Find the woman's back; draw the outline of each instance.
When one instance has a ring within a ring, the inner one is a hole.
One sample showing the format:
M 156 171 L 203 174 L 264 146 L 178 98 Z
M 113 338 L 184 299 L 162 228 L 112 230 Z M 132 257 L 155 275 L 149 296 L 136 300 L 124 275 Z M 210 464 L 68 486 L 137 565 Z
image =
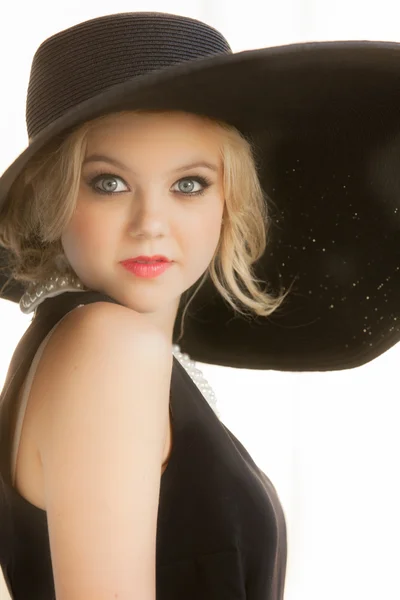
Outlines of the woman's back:
M 282 598 L 286 560 L 286 530 L 284 514 L 274 487 L 233 434 L 221 423 L 183 367 L 174 359 L 171 376 L 171 402 L 174 442 L 168 467 L 161 478 L 158 470 L 159 498 L 152 514 L 157 516 L 156 528 L 153 532 L 155 539 L 155 571 L 157 600 L 196 598 L 211 600 L 223 597 L 236 597 L 242 600 L 277 600 Z M 4 575 L 14 600 L 23 600 L 27 597 L 54 598 L 53 576 L 57 567 L 53 562 L 51 543 L 52 537 L 51 526 L 53 518 L 21 497 L 15 489 L 7 485 L 0 506 L 1 519 L 5 526 L 0 533 L 0 559 Z M 22 360 L 25 354 L 32 356 L 55 322 L 80 302 L 115 302 L 111 298 L 92 293 L 83 293 L 77 301 L 71 293 L 44 302 L 16 352 L 8 380 L 15 383 L 5 387 L 10 395 L 18 393 L 18 381 L 23 381 L 30 365 Z M 99 553 L 116 552 L 110 536 L 99 541 Z M 111 492 L 105 480 L 99 495 L 99 503 Z M 134 559 L 130 559 L 127 577 L 133 582 L 135 570 Z M 95 516 L 90 516 L 95 535 L 100 536 L 102 525 L 94 527 Z M 70 547 L 65 560 L 72 560 L 71 552 L 80 553 Z M 92 469 L 100 469 L 92 452 Z M 71 493 L 77 496 L 79 481 L 77 486 L 71 484 Z M 109 419 L 103 418 L 104 429 L 110 429 Z M 108 462 L 110 476 L 115 463 Z M 90 579 L 96 581 L 89 565 Z M 90 428 L 90 419 L 86 418 L 85 426 Z M 125 525 L 120 537 L 129 530 Z M 61 478 L 66 467 L 60 466 Z M 19 371 L 16 365 L 21 364 L 25 365 Z M 160 462 L 162 443 L 158 451 Z
M 134 593 L 150 599 L 155 598 L 155 562 L 156 526 L 160 478 L 160 466 L 163 456 L 168 420 L 168 404 L 172 359 L 169 347 L 153 328 L 124 307 L 107 303 L 96 303 L 68 313 L 56 327 L 45 348 L 37 369 L 30 399 L 30 425 L 40 460 L 43 506 L 47 516 L 57 599 L 108 598 L 115 596 L 131 598 Z M 158 376 L 154 377 L 154 360 Z
M 12 448 L 11 461 L 12 484 L 21 496 L 40 509 L 45 510 L 45 504 L 42 467 L 39 454 L 37 441 L 38 435 L 36 431 L 37 412 L 34 411 L 35 399 L 38 395 L 37 386 L 33 386 L 33 382 L 37 382 L 36 373 L 40 362 L 43 362 L 43 353 L 55 331 L 60 325 L 60 320 L 50 331 L 40 345 L 34 357 L 28 373 L 16 398 L 16 409 L 11 429 Z M 173 443 L 172 427 L 170 418 L 164 448 L 161 475 L 165 472 Z M 67 313 L 62 320 L 66 318 L 71 313 Z M 41 402 L 38 398 L 35 402 Z

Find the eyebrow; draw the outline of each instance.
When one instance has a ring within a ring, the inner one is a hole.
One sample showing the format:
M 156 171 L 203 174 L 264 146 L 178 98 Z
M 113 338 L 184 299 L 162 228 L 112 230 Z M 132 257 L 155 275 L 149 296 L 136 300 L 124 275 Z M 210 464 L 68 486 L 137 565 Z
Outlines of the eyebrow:
M 112 157 L 104 155 L 96 154 L 92 154 L 84 159 L 83 165 L 87 164 L 91 162 L 107 162 L 122 169 L 126 171 L 130 170 L 128 167 L 118 160 Z M 203 167 L 209 169 L 213 171 L 218 172 L 218 166 L 214 164 L 203 161 L 197 161 L 177 168 L 172 171 L 175 172 L 179 172 L 187 170 L 193 168 Z M 132 171 L 133 175 L 135 173 Z

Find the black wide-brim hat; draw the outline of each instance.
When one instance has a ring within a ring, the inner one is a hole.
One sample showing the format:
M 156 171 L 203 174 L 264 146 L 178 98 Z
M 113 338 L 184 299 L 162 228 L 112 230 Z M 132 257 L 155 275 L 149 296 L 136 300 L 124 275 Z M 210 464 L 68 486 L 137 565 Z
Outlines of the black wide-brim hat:
M 193 19 L 168 14 L 139 12 L 108 15 L 76 25 L 45 40 L 33 56 L 26 111 L 29 145 L 0 177 L 0 211 L 6 207 L 9 189 L 30 158 L 56 136 L 61 139 L 86 120 L 115 111 L 134 109 L 182 110 L 219 119 L 236 126 L 255 146 L 260 180 L 270 204 L 271 223 L 266 251 L 254 268 L 258 279 L 265 281 L 271 292 L 293 287 L 280 308 L 267 318 L 248 319 L 234 312 L 208 280 L 191 303 L 180 347 L 196 361 L 240 368 L 306 371 L 346 369 L 363 365 L 394 346 L 400 340 L 400 43 L 355 41 L 302 43 L 233 53 L 224 37 L 212 27 Z M 26 287 L 14 280 L 1 297 L 18 302 Z M 0 256 L 0 267 L 7 267 L 9 257 L 4 248 Z M 180 330 L 180 308 L 173 337 L 176 341 Z M 0 286 L 10 277 L 7 269 L 0 275 Z

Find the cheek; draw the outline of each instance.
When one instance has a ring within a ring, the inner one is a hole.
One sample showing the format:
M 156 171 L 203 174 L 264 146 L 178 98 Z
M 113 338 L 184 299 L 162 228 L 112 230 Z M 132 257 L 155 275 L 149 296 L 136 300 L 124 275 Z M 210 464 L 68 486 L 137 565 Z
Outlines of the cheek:
M 98 214 L 89 214 L 91 211 L 79 211 L 74 216 L 71 222 L 62 237 L 63 243 L 70 256 L 77 260 L 99 255 L 107 246 L 107 238 L 110 234 L 112 230 L 110 223 Z
M 206 233 L 210 242 L 214 241 L 215 246 L 217 245 L 221 234 L 222 228 L 222 219 L 223 215 L 224 205 L 220 200 L 213 209 L 212 213 L 208 219 L 205 227 Z
M 221 234 L 221 221 L 222 215 L 220 211 L 212 211 L 212 213 L 201 219 L 196 220 L 193 224 L 191 231 L 187 230 L 186 242 L 190 249 L 193 258 L 199 263 L 210 262 L 218 245 Z

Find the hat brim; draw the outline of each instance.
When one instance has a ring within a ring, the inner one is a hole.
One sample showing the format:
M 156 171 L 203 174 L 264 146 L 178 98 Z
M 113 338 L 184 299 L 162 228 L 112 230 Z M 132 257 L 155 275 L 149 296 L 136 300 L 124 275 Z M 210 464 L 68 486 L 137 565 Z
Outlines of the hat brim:
M 44 129 L 0 177 L 0 209 L 13 182 L 32 156 L 56 135 L 61 135 L 87 120 L 111 112 L 130 109 L 181 110 L 205 115 L 233 124 L 253 141 L 257 152 L 261 182 L 271 202 L 272 227 L 265 255 L 257 264 L 257 274 L 273 288 L 288 287 L 296 277 L 296 285 L 280 309 L 270 317 L 252 324 L 233 313 L 208 282 L 191 305 L 193 316 L 187 321 L 181 345 L 195 360 L 234 367 L 288 370 L 331 370 L 361 366 L 393 346 L 400 338 L 400 181 L 398 165 L 400 118 L 400 95 L 399 74 L 400 44 L 389 42 L 344 41 L 303 43 L 223 55 L 182 64 L 117 85 L 75 107 Z M 14 284 L 2 296 L 13 301 L 19 301 L 24 287 Z M 8 277 L 0 275 L 0 285 Z M 0 264 L 7 264 L 3 253 Z
M 385 95 L 389 92 L 388 102 L 397 100 L 400 94 L 399 73 L 400 44 L 392 42 L 354 41 L 336 42 L 308 42 L 221 55 L 183 63 L 144 75 L 111 87 L 73 107 L 45 127 L 5 171 L 0 179 L 0 211 L 13 182 L 32 156 L 56 135 L 67 134 L 73 128 L 89 119 L 119 110 L 146 108 L 157 110 L 186 110 L 229 122 L 245 132 L 259 131 L 261 126 L 272 127 L 313 126 L 314 118 L 326 122 L 329 116 L 352 113 L 356 116 L 357 110 L 373 106 L 378 99 L 383 111 L 385 104 Z

